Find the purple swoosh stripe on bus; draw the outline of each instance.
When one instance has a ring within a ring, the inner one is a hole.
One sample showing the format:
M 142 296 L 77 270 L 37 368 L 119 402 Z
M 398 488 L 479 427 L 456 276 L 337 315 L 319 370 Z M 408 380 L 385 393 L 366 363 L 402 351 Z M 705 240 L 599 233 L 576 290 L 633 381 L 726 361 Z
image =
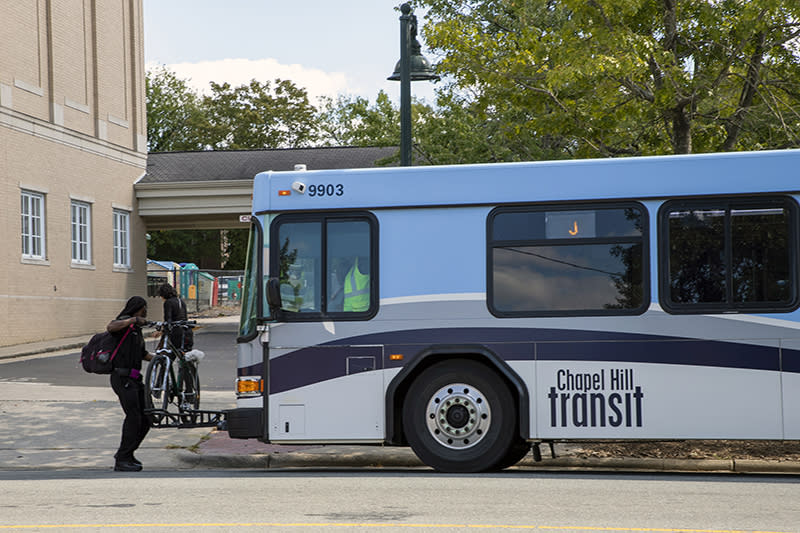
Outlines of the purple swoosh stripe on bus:
M 272 394 L 346 375 L 347 357 L 358 356 L 376 356 L 376 368 L 395 368 L 410 362 L 415 355 L 435 344 L 469 344 L 485 346 L 504 360 L 534 360 L 534 353 L 539 360 L 580 360 L 604 362 L 653 363 L 720 367 L 775 371 L 800 372 L 800 351 L 772 347 L 729 342 L 622 333 L 564 330 L 507 328 L 451 328 L 441 329 L 396 331 L 346 338 L 324 345 L 304 348 L 272 360 L 271 365 L 270 390 Z M 393 353 L 401 353 L 406 356 L 402 362 L 389 361 L 388 356 Z M 384 345 L 382 362 L 380 348 L 356 346 L 361 344 Z M 240 375 L 247 375 L 250 369 L 240 369 Z M 251 370 L 260 374 L 260 364 Z

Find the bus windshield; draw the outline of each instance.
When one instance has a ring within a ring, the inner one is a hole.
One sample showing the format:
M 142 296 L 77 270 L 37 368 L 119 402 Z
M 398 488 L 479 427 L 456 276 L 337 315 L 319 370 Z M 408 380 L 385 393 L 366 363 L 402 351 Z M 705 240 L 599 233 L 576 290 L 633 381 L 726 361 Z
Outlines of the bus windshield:
M 240 338 L 254 337 L 257 332 L 256 327 L 258 318 L 262 313 L 263 304 L 259 301 L 261 292 L 257 283 L 264 278 L 262 268 L 262 255 L 263 241 L 261 225 L 257 218 L 253 216 L 249 236 L 244 278 L 242 290 L 242 302 L 239 333 Z

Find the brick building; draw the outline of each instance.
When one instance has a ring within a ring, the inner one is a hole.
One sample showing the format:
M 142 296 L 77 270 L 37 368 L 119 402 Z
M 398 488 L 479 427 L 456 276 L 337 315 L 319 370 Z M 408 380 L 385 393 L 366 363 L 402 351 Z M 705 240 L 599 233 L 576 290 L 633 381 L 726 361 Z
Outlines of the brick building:
M 146 292 L 146 258 L 143 220 L 138 216 L 133 183 L 146 173 L 146 131 L 142 17 L 142 0 L 0 0 L 0 229 L 0 346 L 88 333 L 104 326 L 122 307 L 129 296 Z

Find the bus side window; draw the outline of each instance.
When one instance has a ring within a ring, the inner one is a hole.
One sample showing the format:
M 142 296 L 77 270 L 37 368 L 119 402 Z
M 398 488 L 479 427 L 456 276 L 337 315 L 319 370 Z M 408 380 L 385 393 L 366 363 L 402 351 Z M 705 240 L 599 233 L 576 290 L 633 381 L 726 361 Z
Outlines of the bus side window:
M 670 312 L 687 313 L 724 312 L 728 311 L 777 312 L 794 310 L 797 305 L 796 241 L 797 205 L 786 197 L 748 199 L 724 198 L 667 202 L 661 211 L 661 252 L 666 268 L 662 270 L 661 291 L 662 306 Z

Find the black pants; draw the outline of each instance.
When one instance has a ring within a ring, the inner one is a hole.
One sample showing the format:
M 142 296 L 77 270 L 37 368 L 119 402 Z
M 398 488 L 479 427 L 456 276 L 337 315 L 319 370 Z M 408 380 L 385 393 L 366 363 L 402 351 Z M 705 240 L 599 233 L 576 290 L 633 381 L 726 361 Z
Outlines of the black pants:
M 170 340 L 175 347 L 184 351 L 189 351 L 193 349 L 193 330 L 189 329 L 177 328 L 170 333 Z
M 117 461 L 128 462 L 133 459 L 133 453 L 139 446 L 150 429 L 150 418 L 144 414 L 144 386 L 141 380 L 137 380 L 127 377 L 123 377 L 113 372 L 110 379 L 112 388 L 118 397 L 125 414 L 125 418 L 122 427 L 122 433 L 120 445 L 115 457 Z

